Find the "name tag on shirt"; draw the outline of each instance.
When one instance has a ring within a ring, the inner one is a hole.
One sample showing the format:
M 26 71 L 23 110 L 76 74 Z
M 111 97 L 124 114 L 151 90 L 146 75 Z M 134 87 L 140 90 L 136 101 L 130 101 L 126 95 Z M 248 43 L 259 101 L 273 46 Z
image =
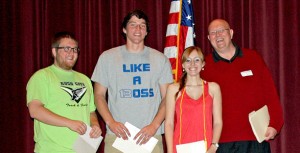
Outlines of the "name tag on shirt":
M 246 70 L 248 71 L 242 71 L 241 74 L 243 77 L 249 76 L 253 76 L 253 74 L 251 70 Z

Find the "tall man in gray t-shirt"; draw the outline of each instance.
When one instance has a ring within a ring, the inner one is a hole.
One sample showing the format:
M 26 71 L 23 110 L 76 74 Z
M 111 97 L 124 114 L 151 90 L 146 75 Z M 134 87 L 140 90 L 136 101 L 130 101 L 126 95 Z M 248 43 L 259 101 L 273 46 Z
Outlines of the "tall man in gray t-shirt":
M 164 133 L 162 125 L 165 114 L 165 96 L 168 85 L 173 82 L 171 67 L 168 58 L 158 51 L 144 45 L 144 40 L 146 36 L 150 31 L 148 18 L 145 13 L 139 10 L 135 10 L 127 15 L 124 19 L 122 24 L 123 30 L 123 35 L 126 40 L 126 44 L 103 52 L 99 58 L 91 79 L 95 82 L 94 86 L 95 102 L 98 110 L 107 125 L 107 133 L 105 139 L 105 153 L 118 153 L 119 151 L 111 146 L 117 136 L 127 140 L 130 133 L 123 123 L 128 122 L 141 129 L 134 137 L 140 145 L 147 143 L 152 135 L 160 140 L 152 152 L 157 153 L 163 153 L 163 148 L 161 134 Z M 108 104 L 106 100 L 106 93 L 108 90 Z

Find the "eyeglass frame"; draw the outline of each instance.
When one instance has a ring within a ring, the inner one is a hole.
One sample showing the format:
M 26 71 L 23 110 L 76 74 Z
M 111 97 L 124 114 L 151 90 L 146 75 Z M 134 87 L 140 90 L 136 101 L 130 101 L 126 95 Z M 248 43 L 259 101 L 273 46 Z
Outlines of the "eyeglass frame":
M 74 47 L 74 48 L 67 46 L 63 46 L 65 47 L 54 47 L 57 49 L 63 49 L 65 52 L 70 53 L 71 49 L 73 52 L 73 53 L 77 53 L 77 55 L 80 51 L 80 48 L 78 47 Z
M 230 28 L 226 28 L 222 29 L 211 31 L 209 33 L 210 36 L 216 36 L 218 34 L 222 34 L 226 31 L 224 30 L 230 30 Z

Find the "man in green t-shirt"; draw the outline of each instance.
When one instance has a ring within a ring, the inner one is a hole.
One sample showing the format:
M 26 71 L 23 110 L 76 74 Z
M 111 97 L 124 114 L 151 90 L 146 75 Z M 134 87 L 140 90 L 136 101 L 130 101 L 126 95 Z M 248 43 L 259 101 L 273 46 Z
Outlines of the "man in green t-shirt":
M 72 69 L 76 62 L 78 57 L 79 51 L 78 43 L 73 34 L 66 32 L 60 32 L 55 35 L 52 41 L 52 54 L 54 58 L 54 64 L 38 71 L 31 77 L 27 85 L 27 104 L 31 118 L 34 118 L 34 132 L 35 148 L 34 152 L 41 153 L 76 153 L 73 149 L 73 145 L 78 136 L 86 133 L 88 124 L 92 129 L 89 134 L 91 138 L 98 138 L 102 132 L 95 112 L 96 108 L 94 103 L 93 88 L 90 79 L 82 73 L 77 72 Z

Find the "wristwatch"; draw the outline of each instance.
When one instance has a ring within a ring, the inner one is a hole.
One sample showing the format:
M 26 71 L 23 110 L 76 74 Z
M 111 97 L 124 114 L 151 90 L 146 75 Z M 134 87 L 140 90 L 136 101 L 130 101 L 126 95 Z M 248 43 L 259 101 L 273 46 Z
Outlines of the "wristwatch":
M 218 150 L 219 144 L 217 143 L 212 143 L 212 145 L 214 145 Z

